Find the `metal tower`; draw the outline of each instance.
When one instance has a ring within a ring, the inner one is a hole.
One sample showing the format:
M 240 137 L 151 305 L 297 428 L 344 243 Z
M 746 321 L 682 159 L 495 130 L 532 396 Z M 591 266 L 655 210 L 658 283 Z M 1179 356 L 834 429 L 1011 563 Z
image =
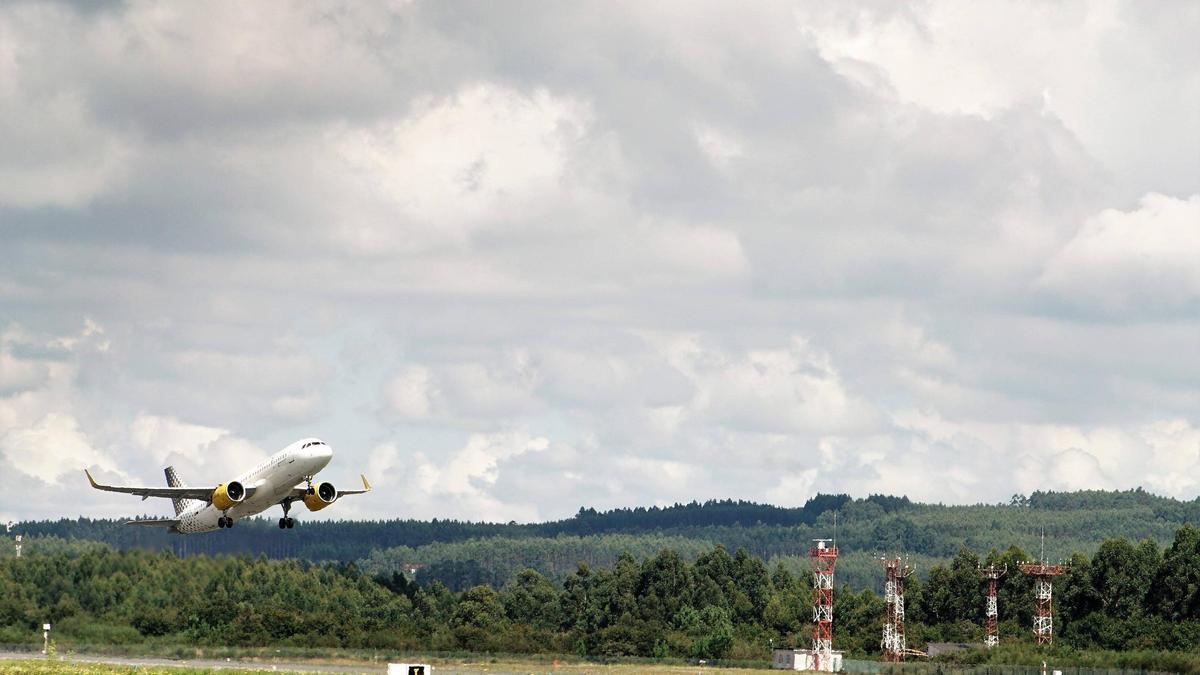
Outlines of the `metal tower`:
M 21 557 L 22 550 L 23 546 L 22 541 L 22 535 L 17 534 L 14 541 L 15 545 L 15 553 L 17 558 Z M 6 533 L 10 534 L 15 523 L 11 521 L 6 523 Z
M 1036 602 L 1033 631 L 1038 645 L 1052 645 L 1053 637 L 1052 596 L 1054 578 L 1064 573 L 1065 569 L 1061 564 L 1050 565 L 1045 561 L 1044 550 L 1044 531 L 1042 534 L 1041 561 L 1023 563 L 1019 566 L 1022 572 L 1034 577 Z
M 833 583 L 833 577 L 838 551 L 834 540 L 816 538 L 814 546 L 810 550 L 810 557 L 813 568 L 813 581 L 814 595 L 813 619 L 814 623 L 812 647 L 814 661 L 814 670 L 820 671 L 832 666 Z
M 882 559 L 886 574 L 885 589 L 885 619 L 881 644 L 885 662 L 902 662 L 906 651 L 904 624 L 904 592 L 903 587 L 904 579 L 913 573 L 913 567 L 904 564 L 901 558 Z
M 1007 566 L 998 567 L 993 564 L 978 570 L 981 577 L 988 581 L 988 589 L 985 610 L 986 623 L 984 643 L 986 648 L 990 649 L 998 645 L 999 641 L 998 634 L 998 609 L 997 594 L 998 580 L 1007 573 Z

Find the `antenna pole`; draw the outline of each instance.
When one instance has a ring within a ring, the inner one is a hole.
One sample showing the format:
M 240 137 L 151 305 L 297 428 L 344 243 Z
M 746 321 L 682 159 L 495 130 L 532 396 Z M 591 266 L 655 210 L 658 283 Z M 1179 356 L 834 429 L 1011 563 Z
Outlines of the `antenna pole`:
M 834 668 L 832 648 L 834 572 L 838 551 L 836 545 L 829 546 L 830 540 L 816 539 L 809 553 L 813 569 L 813 612 L 812 669 L 817 671 L 832 672 Z
M 1065 568 L 1062 564 L 1051 565 L 1046 562 L 1044 551 L 1044 525 L 1041 532 L 1041 560 L 1035 563 L 1024 563 L 1019 566 L 1021 571 L 1035 579 L 1035 595 L 1036 601 L 1033 631 L 1038 645 L 1048 645 L 1053 643 L 1053 609 L 1052 605 L 1053 585 L 1053 580 L 1065 572 Z
M 985 568 L 979 568 L 979 575 L 988 581 L 988 589 L 985 607 L 985 636 L 984 643 L 986 648 L 991 649 L 999 644 L 998 629 L 998 604 L 997 600 L 998 580 L 1007 573 L 1007 566 L 1001 567 L 992 564 Z
M 885 662 L 902 662 L 907 651 L 905 638 L 904 621 L 905 614 L 904 605 L 904 579 L 913 573 L 913 567 L 905 564 L 902 558 L 898 556 L 894 559 L 881 559 L 885 569 L 885 617 L 881 645 Z

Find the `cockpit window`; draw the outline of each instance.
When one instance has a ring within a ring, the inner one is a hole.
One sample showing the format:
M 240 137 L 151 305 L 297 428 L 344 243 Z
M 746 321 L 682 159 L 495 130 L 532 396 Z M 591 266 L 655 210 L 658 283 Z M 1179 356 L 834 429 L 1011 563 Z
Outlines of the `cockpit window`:
M 310 447 L 310 446 L 325 445 L 322 441 L 313 441 L 311 442 L 306 443 L 302 446 L 302 450 L 303 449 Z

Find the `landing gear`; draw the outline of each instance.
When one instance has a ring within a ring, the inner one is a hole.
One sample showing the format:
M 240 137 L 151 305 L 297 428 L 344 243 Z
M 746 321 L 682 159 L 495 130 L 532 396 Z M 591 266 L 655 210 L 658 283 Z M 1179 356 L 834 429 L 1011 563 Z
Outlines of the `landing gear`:
M 315 490 L 312 483 L 313 476 L 305 476 L 304 479 L 306 483 L 307 487 L 306 493 L 309 495 L 315 494 Z
M 232 528 L 234 523 L 233 518 L 226 516 L 221 516 L 218 520 L 218 528 Z
M 294 526 L 294 519 L 288 516 L 288 513 L 290 509 L 291 501 L 290 499 L 286 499 L 280 503 L 283 509 L 284 517 L 280 519 L 278 524 L 280 529 L 292 529 Z

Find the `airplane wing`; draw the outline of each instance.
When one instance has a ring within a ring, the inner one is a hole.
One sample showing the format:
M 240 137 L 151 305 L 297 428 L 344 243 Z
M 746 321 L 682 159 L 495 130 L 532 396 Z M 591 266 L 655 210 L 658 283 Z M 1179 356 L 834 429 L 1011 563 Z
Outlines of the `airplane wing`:
M 178 519 L 143 519 L 139 520 L 126 521 L 126 525 L 134 525 L 151 526 L 172 528 L 178 526 L 182 522 Z
M 337 490 L 337 497 L 339 498 L 343 496 L 361 494 L 368 492 L 372 489 L 365 476 L 360 474 L 363 486 L 362 490 Z M 298 500 L 303 499 L 308 492 L 307 488 L 303 487 L 297 487 L 292 490 L 290 497 L 294 500 Z
M 364 488 L 360 490 L 338 490 L 338 497 L 349 495 L 362 494 L 368 492 L 372 489 L 364 474 L 359 474 Z
M 194 499 L 208 502 L 211 498 L 217 487 L 140 487 L 114 486 L 98 484 L 91 475 L 89 471 L 85 469 L 85 473 L 92 487 L 98 490 L 130 494 L 140 496 L 144 499 L 151 497 Z M 245 489 L 247 499 L 251 497 L 257 489 L 248 485 Z

